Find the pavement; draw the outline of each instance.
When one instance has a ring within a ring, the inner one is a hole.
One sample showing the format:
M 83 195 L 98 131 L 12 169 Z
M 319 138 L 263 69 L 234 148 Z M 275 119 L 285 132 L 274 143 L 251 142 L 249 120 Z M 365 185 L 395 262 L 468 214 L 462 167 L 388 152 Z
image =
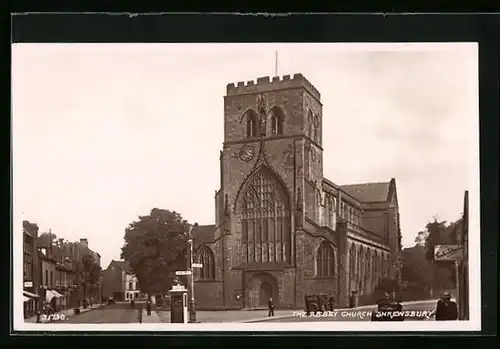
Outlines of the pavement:
M 265 317 L 248 321 L 241 321 L 244 322 L 308 322 L 318 321 L 322 322 L 327 321 L 371 321 L 371 312 L 376 310 L 377 305 L 367 305 L 354 308 L 335 309 L 334 313 L 321 314 L 306 316 L 303 311 L 292 311 L 291 314 L 283 315 L 277 315 L 273 317 Z M 434 321 L 433 313 L 438 299 L 432 300 L 401 302 L 404 311 L 414 312 L 412 316 L 407 316 L 405 320 L 422 321 Z
M 52 321 L 55 322 L 61 322 L 65 321 L 70 318 L 76 316 L 80 316 L 74 314 L 74 308 L 67 308 L 69 309 L 64 309 L 57 312 L 55 317 L 60 318 L 60 320 L 56 321 Z M 86 308 L 80 307 L 80 315 L 81 315 L 90 311 L 100 308 L 105 305 L 97 304 L 92 305 Z M 25 323 L 36 323 L 37 319 L 36 315 L 25 319 Z
M 341 309 L 336 309 L 335 314 L 331 313 L 326 316 L 305 316 L 302 310 L 275 310 L 275 317 L 267 317 L 268 313 L 266 309 L 247 311 L 243 310 L 213 311 L 197 311 L 197 322 L 206 323 L 240 323 L 273 322 L 300 322 L 323 321 L 370 321 L 371 312 L 377 307 L 374 305 L 368 305 L 355 308 Z M 91 309 L 84 309 L 80 315 L 74 315 L 71 308 L 64 321 L 57 321 L 59 323 L 139 323 L 139 311 L 142 311 L 142 323 L 170 323 L 170 312 L 163 310 L 153 310 L 150 316 L 147 315 L 146 311 L 142 305 L 131 308 L 129 303 L 117 304 L 106 305 L 102 307 L 98 306 Z M 437 300 L 425 300 L 427 301 L 405 302 L 402 303 L 404 311 L 412 311 L 421 312 L 426 311 L 430 313 L 434 310 Z M 430 318 L 421 317 L 420 319 L 415 318 L 415 320 L 434 320 Z

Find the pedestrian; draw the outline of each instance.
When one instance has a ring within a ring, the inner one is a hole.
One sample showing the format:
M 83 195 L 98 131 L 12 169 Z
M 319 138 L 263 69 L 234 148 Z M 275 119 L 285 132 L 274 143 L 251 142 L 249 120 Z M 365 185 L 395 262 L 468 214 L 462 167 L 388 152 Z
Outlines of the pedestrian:
M 147 316 L 151 316 L 151 301 L 149 300 L 147 300 L 146 305 Z
M 435 321 L 443 321 L 458 320 L 458 311 L 456 302 L 451 301 L 451 297 L 450 293 L 446 292 L 438 302 L 437 302 L 435 314 Z
M 141 323 L 142 323 L 142 307 L 139 306 L 138 311 L 138 322 Z
M 274 316 L 274 307 L 275 307 L 272 300 L 272 296 L 270 299 L 269 297 L 268 305 L 269 311 L 268 315 L 269 317 Z
M 377 303 L 377 304 L 379 308 L 384 306 L 388 304 L 389 302 L 389 293 L 385 292 L 384 293 L 383 298 L 380 299 Z
M 334 308 L 335 299 L 333 294 L 331 294 L 328 300 L 328 310 L 333 312 Z

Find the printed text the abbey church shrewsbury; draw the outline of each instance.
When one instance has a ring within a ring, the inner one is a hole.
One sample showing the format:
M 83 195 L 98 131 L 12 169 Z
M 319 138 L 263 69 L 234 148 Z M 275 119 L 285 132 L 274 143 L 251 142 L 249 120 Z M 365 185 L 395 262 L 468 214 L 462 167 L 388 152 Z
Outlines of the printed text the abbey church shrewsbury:
M 322 106 L 319 92 L 301 73 L 292 76 L 260 78 L 254 81 L 229 84 L 224 99 L 224 142 L 220 157 L 220 188 L 215 194 L 216 225 L 201 225 L 194 233 L 196 262 L 202 263 L 203 267 L 195 272 L 197 309 L 246 308 L 266 307 L 270 296 L 277 308 L 301 308 L 306 294 L 334 294 L 336 306 L 346 306 L 353 291 L 357 292 L 361 299 L 370 297 L 378 283 L 385 278 L 396 279 L 400 277 L 399 218 L 396 185 L 394 178 L 382 183 L 338 185 L 323 177 L 323 158 L 322 139 L 329 134 L 322 127 Z

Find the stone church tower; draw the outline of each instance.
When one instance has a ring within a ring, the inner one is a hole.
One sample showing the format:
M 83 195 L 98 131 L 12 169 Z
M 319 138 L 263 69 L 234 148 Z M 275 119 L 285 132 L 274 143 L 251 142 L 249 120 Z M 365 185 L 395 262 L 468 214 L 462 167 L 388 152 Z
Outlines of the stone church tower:
M 320 93 L 301 73 L 291 76 L 258 78 L 256 83 L 252 81 L 228 85 L 224 103 L 224 142 L 220 157 L 221 184 L 215 195 L 216 221 L 213 226 L 200 226 L 195 238 L 197 261 L 204 265 L 196 277 L 196 296 L 198 307 L 206 309 L 215 308 L 247 308 L 266 307 L 271 296 L 278 307 L 291 308 L 302 307 L 305 294 L 331 294 L 338 300 L 337 304 L 346 304 L 351 288 L 358 288 L 358 282 L 351 281 L 362 271 L 369 276 L 377 270 L 382 275 L 382 260 L 389 259 L 391 249 L 386 231 L 390 223 L 386 215 L 373 212 L 386 212 L 386 206 L 374 207 L 370 218 L 377 228 L 384 219 L 388 222 L 379 232 L 370 232 L 362 227 L 363 206 L 353 193 L 360 188 L 355 185 L 345 189 L 323 178 L 322 119 L 322 107 Z M 377 183 L 376 192 L 386 201 L 390 200 L 390 183 Z M 378 278 L 370 276 L 366 283 L 359 283 L 359 287 L 371 292 Z M 362 253 L 355 254 L 355 244 L 359 244 Z M 368 186 L 364 192 L 373 190 L 374 186 Z M 365 269 L 352 267 L 361 263 Z
M 243 290 L 246 307 L 255 307 L 267 304 L 267 298 L 271 297 L 281 305 L 291 306 L 295 303 L 296 265 L 296 227 L 303 225 L 303 211 L 314 210 L 314 205 L 303 203 L 316 200 L 314 193 L 304 187 L 305 175 L 321 183 L 322 173 L 321 122 L 321 109 L 320 94 L 300 73 L 291 78 L 285 75 L 281 81 L 277 77 L 270 81 L 269 77 L 257 79 L 257 84 L 239 82 L 236 86 L 228 85 L 224 115 L 224 148 L 222 156 L 222 190 L 227 197 L 231 219 L 230 227 L 231 237 L 227 239 L 228 250 L 232 251 L 227 259 L 227 273 L 224 281 L 225 287 L 231 289 L 232 285 Z M 313 157 L 309 156 L 310 149 L 314 150 Z

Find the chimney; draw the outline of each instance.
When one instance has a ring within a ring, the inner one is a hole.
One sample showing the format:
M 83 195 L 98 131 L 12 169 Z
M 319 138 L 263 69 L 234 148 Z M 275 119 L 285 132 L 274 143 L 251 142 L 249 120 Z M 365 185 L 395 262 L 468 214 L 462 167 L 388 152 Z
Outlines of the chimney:
M 88 247 L 88 239 L 86 238 L 80 238 L 80 243 L 86 247 Z

